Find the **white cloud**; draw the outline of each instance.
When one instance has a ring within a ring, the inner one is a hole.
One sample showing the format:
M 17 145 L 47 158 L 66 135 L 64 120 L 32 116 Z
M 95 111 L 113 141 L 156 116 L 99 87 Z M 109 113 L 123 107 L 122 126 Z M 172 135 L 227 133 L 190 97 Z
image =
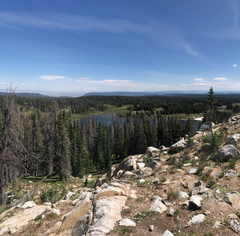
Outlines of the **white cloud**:
M 29 85 L 34 86 L 34 84 L 32 83 Z
M 79 78 L 79 79 L 75 81 L 78 82 L 83 82 L 89 80 L 90 80 L 90 78 L 82 77 L 83 78 Z
M 21 83 L 21 85 L 25 85 L 25 83 Z
M 195 83 L 191 84 L 183 84 L 180 86 L 210 86 L 210 84 L 206 83 Z
M 233 64 L 233 67 L 237 67 L 237 64 Z
M 193 80 L 198 81 L 204 81 L 204 79 L 200 78 L 196 78 Z
M 222 81 L 227 79 L 224 77 L 216 77 L 218 78 L 213 78 L 213 80 L 221 80 Z
M 4 85 L 8 83 L 5 82 L 0 82 L 0 85 Z
M 52 13 L 25 14 L 21 13 L 15 12 L 0 11 L 0 21 L 3 27 L 10 27 L 14 28 L 27 27 L 36 27 L 46 29 L 74 30 L 76 31 L 97 30 L 114 33 L 136 33 L 142 35 L 151 39 L 151 41 L 155 41 L 156 44 L 173 48 L 179 50 L 183 51 L 188 54 L 198 58 L 204 60 L 204 57 L 195 49 L 194 49 L 186 39 L 185 34 L 180 28 L 170 24 L 166 22 L 161 22 L 154 20 L 143 25 L 133 23 L 129 21 L 118 19 L 99 19 L 91 17 L 85 17 L 77 15 L 60 14 Z
M 53 75 L 44 75 L 37 77 L 48 81 L 57 81 L 62 80 L 67 78 L 65 76 Z

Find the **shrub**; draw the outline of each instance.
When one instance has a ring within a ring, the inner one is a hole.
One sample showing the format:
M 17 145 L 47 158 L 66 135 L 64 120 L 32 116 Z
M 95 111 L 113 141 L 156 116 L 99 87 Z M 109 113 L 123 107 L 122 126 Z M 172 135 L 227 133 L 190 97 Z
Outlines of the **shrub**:
M 146 157 L 146 155 L 143 159 L 143 161 L 147 167 L 149 165 L 152 163 L 153 159 L 152 157 Z
M 202 140 L 204 143 L 210 143 L 211 141 L 211 137 L 212 139 L 211 135 L 205 135 Z
M 167 199 L 170 200 L 175 200 L 179 198 L 179 192 L 177 191 L 175 191 L 171 189 L 172 190 L 168 191 L 167 195 Z
M 120 233 L 121 235 L 125 235 L 127 233 L 132 233 L 133 232 L 133 228 L 131 227 L 124 226 L 122 227 L 121 228 L 121 232 Z
M 53 212 L 51 212 L 47 214 L 46 215 L 45 219 L 48 220 L 54 219 L 58 218 L 58 215 Z
M 42 215 L 39 215 L 35 217 L 34 221 L 37 221 L 42 219 Z
M 123 215 L 126 215 L 131 213 L 131 211 L 128 207 L 127 209 L 123 209 L 122 212 Z
M 40 198 L 42 203 L 47 202 L 53 202 L 57 201 L 57 196 L 58 192 L 57 190 L 53 190 L 52 188 L 49 190 L 44 190 L 40 196 Z
M 131 219 L 134 221 L 140 221 L 144 219 L 152 216 L 156 214 L 156 212 L 154 211 L 148 210 L 144 210 L 146 211 L 143 211 L 139 213 L 138 213 Z

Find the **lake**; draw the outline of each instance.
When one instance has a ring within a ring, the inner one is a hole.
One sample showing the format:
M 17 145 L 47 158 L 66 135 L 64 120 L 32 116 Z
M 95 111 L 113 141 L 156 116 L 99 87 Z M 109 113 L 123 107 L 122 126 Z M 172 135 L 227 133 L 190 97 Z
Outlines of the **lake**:
M 119 122 L 119 123 L 123 124 L 126 118 L 122 117 L 118 117 L 117 118 L 116 113 L 106 113 L 104 114 L 91 115 L 90 118 L 93 119 L 94 117 L 98 124 L 99 123 L 103 123 L 108 126 L 111 125 L 113 117 L 114 117 L 115 121 L 115 122 Z M 201 123 L 203 122 L 199 121 L 192 120 L 193 133 L 194 132 L 195 132 L 199 129 L 199 125 L 203 124 Z M 187 122 L 187 120 L 180 120 L 183 125 L 185 126 Z M 81 120 L 80 118 L 80 122 L 82 122 L 86 123 L 86 118 L 82 118 Z M 149 120 L 153 121 L 153 118 L 146 118 Z M 134 120 L 134 118 L 131 119 Z

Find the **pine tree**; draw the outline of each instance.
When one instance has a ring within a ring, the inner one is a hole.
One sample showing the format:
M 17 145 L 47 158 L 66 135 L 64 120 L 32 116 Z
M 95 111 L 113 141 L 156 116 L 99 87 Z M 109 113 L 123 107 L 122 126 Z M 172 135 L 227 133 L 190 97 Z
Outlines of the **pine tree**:
M 216 102 L 216 95 L 215 95 L 212 87 L 211 87 L 208 92 L 207 96 L 209 109 L 208 114 L 210 125 L 211 135 L 213 136 L 212 124 L 214 112 L 214 105 Z
M 56 124 L 55 135 L 54 143 L 55 149 L 55 155 L 54 160 L 55 166 L 55 170 L 59 175 L 59 179 L 64 181 L 68 180 L 70 173 L 71 169 L 70 162 L 70 143 L 68 130 L 69 118 L 68 114 L 64 111 L 62 112 L 61 112 L 57 118 Z

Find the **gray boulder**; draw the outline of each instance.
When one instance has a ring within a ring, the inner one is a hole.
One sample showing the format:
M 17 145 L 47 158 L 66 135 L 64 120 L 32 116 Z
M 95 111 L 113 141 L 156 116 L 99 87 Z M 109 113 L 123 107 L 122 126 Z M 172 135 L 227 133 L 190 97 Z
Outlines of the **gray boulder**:
M 232 158 L 240 155 L 239 151 L 232 145 L 227 145 L 223 146 L 219 151 L 219 154 L 221 158 L 225 161 L 227 161 Z
M 202 124 L 199 130 L 199 131 L 203 132 L 209 130 L 210 128 L 210 122 L 204 122 L 206 123 Z M 216 126 L 215 125 L 212 121 L 212 127 Z
M 162 165 L 159 163 L 160 162 L 154 161 L 148 166 L 153 170 L 159 169 L 158 168 Z
M 198 214 L 200 215 L 197 215 L 193 217 L 192 218 L 188 223 L 187 226 L 191 226 L 193 224 L 198 224 L 202 223 L 205 219 L 205 216 L 202 214 Z
M 162 236 L 175 236 L 168 230 L 166 230 Z
M 137 175 L 129 171 L 125 171 L 127 172 L 122 173 L 124 174 L 118 179 L 123 180 L 131 180 L 136 179 L 139 177 Z

